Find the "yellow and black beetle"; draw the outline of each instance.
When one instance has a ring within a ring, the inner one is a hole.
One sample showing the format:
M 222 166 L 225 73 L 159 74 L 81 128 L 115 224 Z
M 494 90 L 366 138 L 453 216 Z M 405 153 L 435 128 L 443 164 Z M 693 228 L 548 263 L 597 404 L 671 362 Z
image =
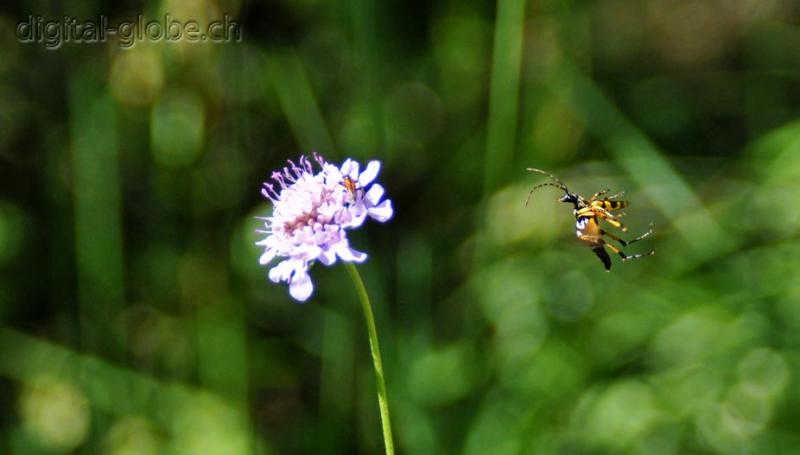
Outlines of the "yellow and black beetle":
M 536 168 L 527 168 L 528 171 L 540 173 L 549 177 L 553 182 L 540 183 L 531 189 L 526 200 L 527 205 L 533 192 L 537 189 L 546 186 L 553 186 L 562 190 L 564 194 L 558 201 L 573 204 L 574 208 L 573 213 L 576 218 L 576 235 L 581 241 L 590 246 L 593 252 L 599 257 L 607 271 L 612 267 L 611 259 L 605 250 L 606 246 L 624 260 L 636 259 L 654 254 L 655 250 L 640 254 L 627 255 L 618 248 L 607 242 L 602 236 L 606 236 L 618 242 L 624 247 L 639 241 L 649 236 L 652 232 L 652 223 L 646 233 L 629 241 L 624 240 L 602 229 L 599 225 L 598 219 L 603 220 L 625 232 L 628 228 L 618 220 L 621 215 L 615 215 L 611 212 L 620 210 L 628 206 L 628 201 L 615 200 L 624 193 L 620 193 L 601 199 L 609 190 L 604 190 L 596 193 L 588 200 L 577 194 L 570 192 L 565 184 L 551 174 Z

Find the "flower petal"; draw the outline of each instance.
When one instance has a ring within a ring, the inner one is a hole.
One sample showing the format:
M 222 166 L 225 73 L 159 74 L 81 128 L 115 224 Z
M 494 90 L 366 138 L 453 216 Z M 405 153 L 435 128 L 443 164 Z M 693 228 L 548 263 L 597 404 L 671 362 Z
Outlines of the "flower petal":
M 380 222 L 384 222 L 390 219 L 393 215 L 393 209 L 390 200 L 386 200 L 377 206 L 369 208 L 368 211 L 369 216 L 376 220 Z
M 384 192 L 383 188 L 380 184 L 374 183 L 367 192 L 365 196 L 369 202 L 372 206 L 378 205 L 378 203 L 383 196 Z
M 292 272 L 296 267 L 295 263 L 298 262 L 302 263 L 302 261 L 292 259 L 288 259 L 279 263 L 275 266 L 269 271 L 269 279 L 275 283 L 281 282 L 288 281 L 291 276 Z
M 324 176 L 327 182 L 333 182 L 337 183 L 342 181 L 343 175 L 339 168 L 330 164 L 326 163 L 322 173 L 320 174 L 324 174 Z
M 366 219 L 367 215 L 367 211 L 361 202 L 358 205 L 348 212 L 348 216 L 347 221 L 342 222 L 342 227 L 344 228 L 351 229 L 360 227 Z
M 376 160 L 368 162 L 366 169 L 362 172 L 358 178 L 358 183 L 361 187 L 365 187 L 375 179 L 380 169 L 380 162 Z
M 303 244 L 296 247 L 292 255 L 296 258 L 302 259 L 306 261 L 311 261 L 317 259 L 322 252 L 321 248 L 315 244 Z
M 349 158 L 345 160 L 340 169 L 342 174 L 356 180 L 359 174 L 359 170 L 360 166 L 358 162 Z
M 277 250 L 273 248 L 267 248 L 261 256 L 260 255 L 259 261 L 260 265 L 265 265 L 272 261 L 274 258 L 277 252 Z
M 296 300 L 302 302 L 307 300 L 311 295 L 313 291 L 313 283 L 304 267 L 300 267 L 295 270 L 295 273 L 291 279 L 289 286 L 290 295 Z
M 336 261 L 336 255 L 335 251 L 331 250 L 326 250 L 328 251 L 323 251 L 319 258 L 318 258 L 321 263 L 327 266 L 333 265 Z
M 349 262 L 356 262 L 360 263 L 367 259 L 367 254 L 350 248 L 348 244 L 342 244 L 337 250 L 338 256 L 343 260 Z

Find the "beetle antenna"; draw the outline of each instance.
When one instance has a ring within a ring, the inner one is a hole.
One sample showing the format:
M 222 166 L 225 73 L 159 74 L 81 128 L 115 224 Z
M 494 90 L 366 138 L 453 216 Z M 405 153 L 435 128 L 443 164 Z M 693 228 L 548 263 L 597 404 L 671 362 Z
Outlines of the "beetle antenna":
M 527 207 L 530 199 L 535 190 L 545 186 L 552 186 L 563 190 L 565 188 L 563 188 L 559 185 L 549 182 L 545 182 L 547 183 L 543 183 L 536 185 L 530 190 L 528 195 L 526 199 L 525 206 Z
M 551 178 L 555 183 L 549 182 L 543 183 L 536 185 L 530 190 L 528 195 L 526 199 L 525 206 L 527 207 L 530 199 L 534 191 L 542 187 L 547 186 L 552 186 L 560 189 L 567 194 L 571 194 L 568 189 L 566 185 L 553 175 L 547 172 L 540 169 L 534 168 L 527 168 L 528 171 L 540 173 L 545 175 Z

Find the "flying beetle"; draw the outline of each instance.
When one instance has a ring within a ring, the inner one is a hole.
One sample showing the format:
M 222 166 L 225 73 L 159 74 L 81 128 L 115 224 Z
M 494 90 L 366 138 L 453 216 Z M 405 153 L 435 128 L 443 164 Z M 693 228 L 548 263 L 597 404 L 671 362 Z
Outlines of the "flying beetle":
M 557 201 L 573 204 L 573 213 L 576 219 L 576 236 L 584 243 L 589 246 L 602 262 L 606 270 L 610 271 L 612 263 L 610 257 L 605 249 L 606 247 L 621 257 L 623 261 L 640 258 L 654 254 L 655 250 L 640 254 L 627 255 L 619 248 L 607 242 L 604 237 L 608 237 L 625 247 L 641 240 L 652 234 L 652 222 L 647 232 L 629 241 L 624 240 L 600 227 L 599 220 L 602 220 L 626 233 L 627 228 L 619 219 L 623 214 L 616 215 L 612 213 L 629 206 L 627 201 L 617 199 L 625 193 L 621 192 L 610 196 L 602 197 L 611 190 L 606 189 L 596 193 L 588 199 L 569 191 L 566 185 L 553 175 L 540 169 L 528 167 L 528 171 L 542 174 L 549 177 L 553 181 L 539 184 L 532 187 L 526 200 L 526 207 L 535 190 L 545 186 L 553 186 L 563 191 L 564 195 L 560 197 Z

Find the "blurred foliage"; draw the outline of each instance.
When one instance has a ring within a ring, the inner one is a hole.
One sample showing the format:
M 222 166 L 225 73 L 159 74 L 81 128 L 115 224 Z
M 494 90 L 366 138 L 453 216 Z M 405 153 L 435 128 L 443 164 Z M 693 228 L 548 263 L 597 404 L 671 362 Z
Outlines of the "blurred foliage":
M 0 10 L 0 414 L 0 454 L 163 454 L 380 453 L 382 446 L 368 344 L 354 292 L 341 268 L 313 268 L 317 291 L 311 303 L 294 304 L 283 286 L 271 285 L 257 259 L 255 216 L 269 213 L 259 183 L 287 159 L 316 150 L 337 162 L 347 157 L 383 160 L 382 181 L 397 210 L 394 221 L 364 228 L 352 241 L 371 256 L 361 268 L 377 314 L 398 449 L 403 453 L 530 454 L 786 454 L 800 446 L 800 213 L 793 204 L 800 199 L 800 32 L 797 5 L 789 0 L 661 0 L 445 2 L 179 0 L 114 3 L 21 1 Z M 243 26 L 242 43 L 138 43 L 128 51 L 115 44 L 66 44 L 57 50 L 16 42 L 15 25 L 32 13 L 47 18 L 108 16 L 112 25 L 142 12 L 153 17 L 165 13 L 203 23 L 228 13 Z M 629 234 L 639 234 L 653 220 L 656 234 L 630 252 L 656 247 L 656 256 L 604 270 L 592 253 L 574 240 L 573 216 L 551 187 L 542 189 L 524 206 L 529 187 L 544 180 L 523 170 L 532 166 L 550 170 L 583 196 L 605 188 L 627 191 Z

